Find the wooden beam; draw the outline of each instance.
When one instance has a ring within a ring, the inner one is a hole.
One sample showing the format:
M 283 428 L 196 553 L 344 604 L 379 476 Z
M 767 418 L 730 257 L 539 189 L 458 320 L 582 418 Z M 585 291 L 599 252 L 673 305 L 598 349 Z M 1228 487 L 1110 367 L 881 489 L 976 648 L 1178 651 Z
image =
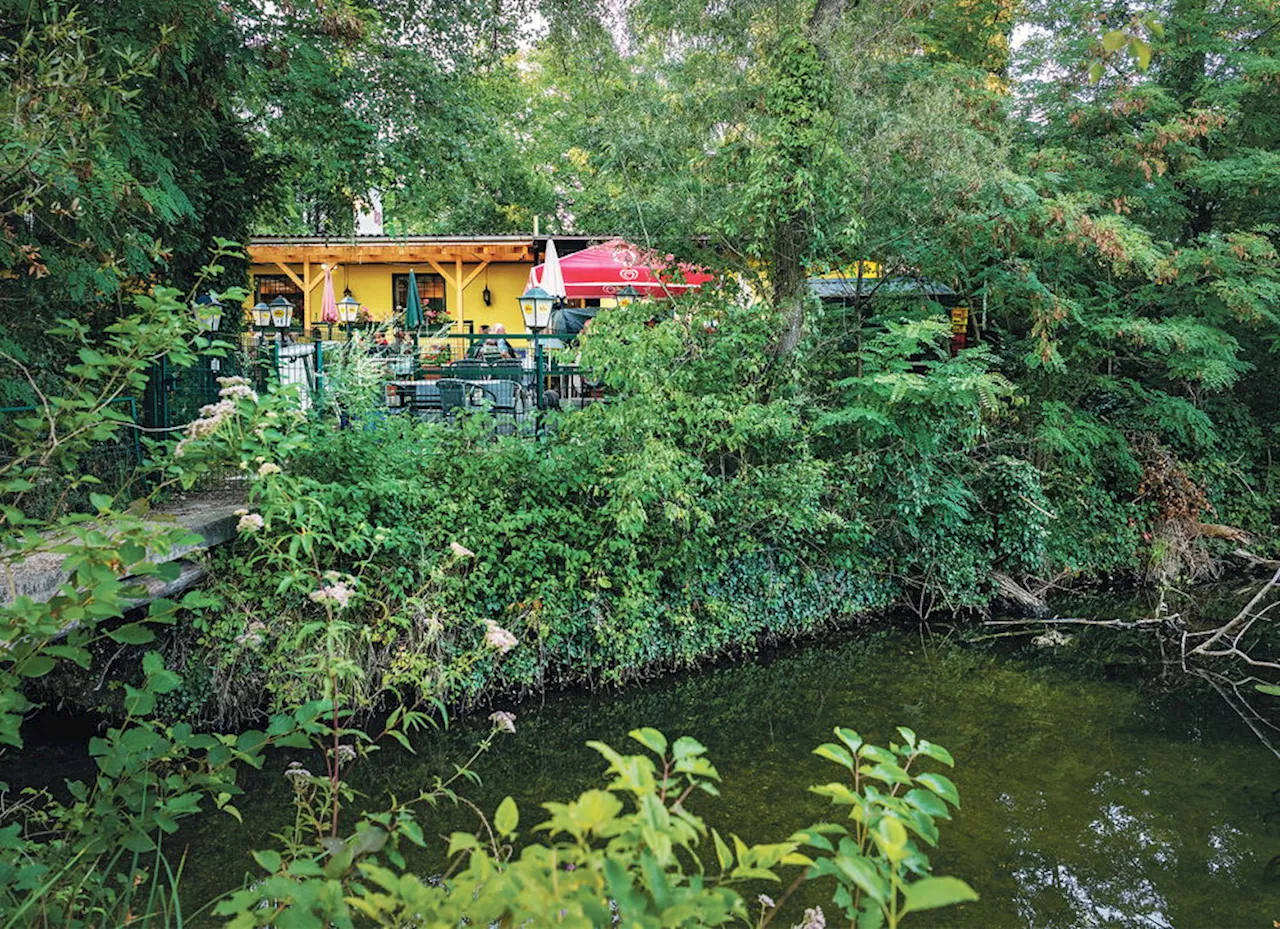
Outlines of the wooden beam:
M 454 279 L 439 263 L 429 257 L 426 261 L 433 269 L 438 274 L 445 280 L 447 284 L 451 285 L 455 283 Z
M 305 286 L 303 290 L 303 328 L 305 332 L 311 318 L 310 306 L 311 302 L 311 290 L 309 286 Z M 309 280 L 310 276 L 310 260 L 304 260 L 303 267 L 303 280 Z
M 531 263 L 534 259 L 532 245 L 527 243 L 500 243 L 488 245 L 478 243 L 443 245 L 351 245 L 289 244 L 251 245 L 248 250 L 251 264 L 301 264 L 305 262 L 339 264 L 425 264 L 430 262 L 453 263 L 460 259 L 468 264 L 487 260 L 494 262 Z
M 288 276 L 291 281 L 301 290 L 305 290 L 303 282 L 286 264 L 276 259 L 273 263 Z
M 463 290 L 471 284 L 481 272 L 485 270 L 489 264 L 489 260 L 483 261 L 466 277 L 461 286 Z

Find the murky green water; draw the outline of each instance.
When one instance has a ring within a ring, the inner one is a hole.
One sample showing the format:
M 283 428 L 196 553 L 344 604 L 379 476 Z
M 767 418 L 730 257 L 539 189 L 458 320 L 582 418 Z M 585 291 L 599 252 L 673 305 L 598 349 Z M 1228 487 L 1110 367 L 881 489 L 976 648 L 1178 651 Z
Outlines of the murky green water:
M 887 740 L 900 723 L 953 750 L 964 809 L 944 829 L 934 868 L 967 879 L 983 895 L 980 903 L 927 915 L 912 925 L 988 927 L 1269 927 L 1280 915 L 1280 882 L 1267 865 L 1280 851 L 1279 762 L 1210 692 L 1145 687 L 977 649 L 924 643 L 919 636 L 861 638 L 854 635 L 786 650 L 767 659 L 720 667 L 618 692 L 561 694 L 516 707 L 519 729 L 478 765 L 485 782 L 466 794 L 488 811 L 509 792 L 532 823 L 537 801 L 567 798 L 596 783 L 604 764 L 583 742 L 595 738 L 625 746 L 627 730 L 646 724 L 706 743 L 724 778 L 724 797 L 698 808 L 712 824 L 755 842 L 773 840 L 825 815 L 823 801 L 805 792 L 806 785 L 831 779 L 835 769 L 809 753 L 838 724 L 854 727 L 871 739 Z M 219 817 L 187 829 L 186 894 L 192 903 L 225 888 L 253 868 L 245 852 L 292 815 L 280 757 L 250 781 L 243 826 Z M 372 798 L 412 795 L 461 757 L 483 727 L 466 719 L 444 734 L 424 741 L 417 756 L 389 749 L 363 768 L 357 785 Z M 437 833 L 476 825 L 456 810 L 432 823 Z M 816 887 L 807 902 L 822 901 L 824 889 Z

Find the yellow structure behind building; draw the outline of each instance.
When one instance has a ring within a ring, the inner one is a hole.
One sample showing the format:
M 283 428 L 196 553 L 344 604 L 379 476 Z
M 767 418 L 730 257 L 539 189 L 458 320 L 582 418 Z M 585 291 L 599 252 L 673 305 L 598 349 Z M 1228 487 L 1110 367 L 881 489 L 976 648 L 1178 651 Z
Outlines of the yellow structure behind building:
M 307 328 L 319 325 L 325 272 L 332 271 L 336 299 L 348 290 L 376 322 L 388 320 L 399 307 L 395 304 L 407 292 L 405 281 L 397 279 L 413 270 L 421 288 L 443 300 L 443 308 L 457 330 L 479 331 L 480 326 L 502 323 L 509 332 L 522 332 L 526 329 L 517 298 L 525 291 L 530 268 L 541 259 L 545 238 L 521 236 L 451 237 L 418 236 L 401 238 L 369 237 L 341 240 L 308 237 L 254 238 L 248 248 L 253 291 L 249 304 L 283 294 L 295 305 L 294 324 Z

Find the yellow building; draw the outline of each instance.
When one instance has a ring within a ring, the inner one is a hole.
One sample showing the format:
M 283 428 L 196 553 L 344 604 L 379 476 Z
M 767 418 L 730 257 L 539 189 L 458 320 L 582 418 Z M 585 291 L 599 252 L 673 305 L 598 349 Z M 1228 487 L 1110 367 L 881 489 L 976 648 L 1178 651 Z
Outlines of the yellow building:
M 479 331 L 480 326 L 502 323 L 512 334 L 526 330 L 517 299 L 525 290 L 530 268 L 542 260 L 547 240 L 545 236 L 501 235 L 465 237 L 451 236 L 361 237 L 342 239 L 311 237 L 258 237 L 251 240 L 248 250 L 253 291 L 251 303 L 284 295 L 295 305 L 294 326 L 319 326 L 325 270 L 332 270 L 336 299 L 349 292 L 376 322 L 386 320 L 406 304 L 409 270 L 414 272 L 424 309 L 437 311 L 452 320 L 454 331 Z M 594 242 L 594 238 L 556 236 L 557 250 L 562 257 Z

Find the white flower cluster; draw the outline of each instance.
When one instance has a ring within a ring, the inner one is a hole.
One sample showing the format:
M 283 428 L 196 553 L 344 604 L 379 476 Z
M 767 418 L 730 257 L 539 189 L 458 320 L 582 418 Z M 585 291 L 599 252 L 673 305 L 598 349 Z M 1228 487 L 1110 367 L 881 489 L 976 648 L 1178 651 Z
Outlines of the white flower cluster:
M 185 437 L 175 446 L 174 453 L 175 458 L 182 458 L 190 441 L 212 436 L 226 420 L 234 416 L 236 412 L 236 400 L 246 399 L 256 403 L 259 397 L 244 377 L 235 376 L 218 378 L 218 382 L 223 385 L 219 392 L 219 402 L 201 407 L 198 417 L 187 425 Z
M 217 379 L 218 383 L 223 385 L 219 392 L 219 397 L 226 400 L 246 399 L 255 404 L 258 400 L 258 396 L 251 386 L 248 380 L 240 376 L 222 377 Z
M 353 745 L 346 743 L 338 744 L 335 754 L 340 763 L 347 763 L 355 760 L 357 755 L 356 749 Z
M 238 533 L 251 533 L 263 529 L 264 525 L 264 519 L 260 514 L 252 513 L 245 509 L 237 509 L 233 514 L 240 517 L 236 528 Z
M 805 908 L 803 921 L 794 929 L 825 929 L 826 926 L 824 913 L 820 906 L 812 908 Z
M 515 636 L 492 620 L 485 619 L 486 631 L 484 635 L 484 641 L 487 646 L 493 648 L 501 654 L 507 653 L 517 645 L 518 641 Z
M 263 462 L 258 468 L 256 473 L 260 477 L 265 477 L 269 475 L 282 473 L 282 468 L 278 465 L 272 462 Z
M 337 581 L 311 592 L 308 596 L 314 602 L 321 604 L 333 604 L 339 609 L 345 609 L 349 604 L 351 598 L 355 592 L 345 581 Z
M 313 777 L 311 772 L 304 767 L 301 762 L 294 761 L 290 763 L 288 767 L 284 773 L 284 777 L 296 781 Z
M 515 721 L 515 714 L 507 711 L 496 711 L 487 718 L 494 724 L 495 729 L 503 732 L 512 733 L 516 732 Z

